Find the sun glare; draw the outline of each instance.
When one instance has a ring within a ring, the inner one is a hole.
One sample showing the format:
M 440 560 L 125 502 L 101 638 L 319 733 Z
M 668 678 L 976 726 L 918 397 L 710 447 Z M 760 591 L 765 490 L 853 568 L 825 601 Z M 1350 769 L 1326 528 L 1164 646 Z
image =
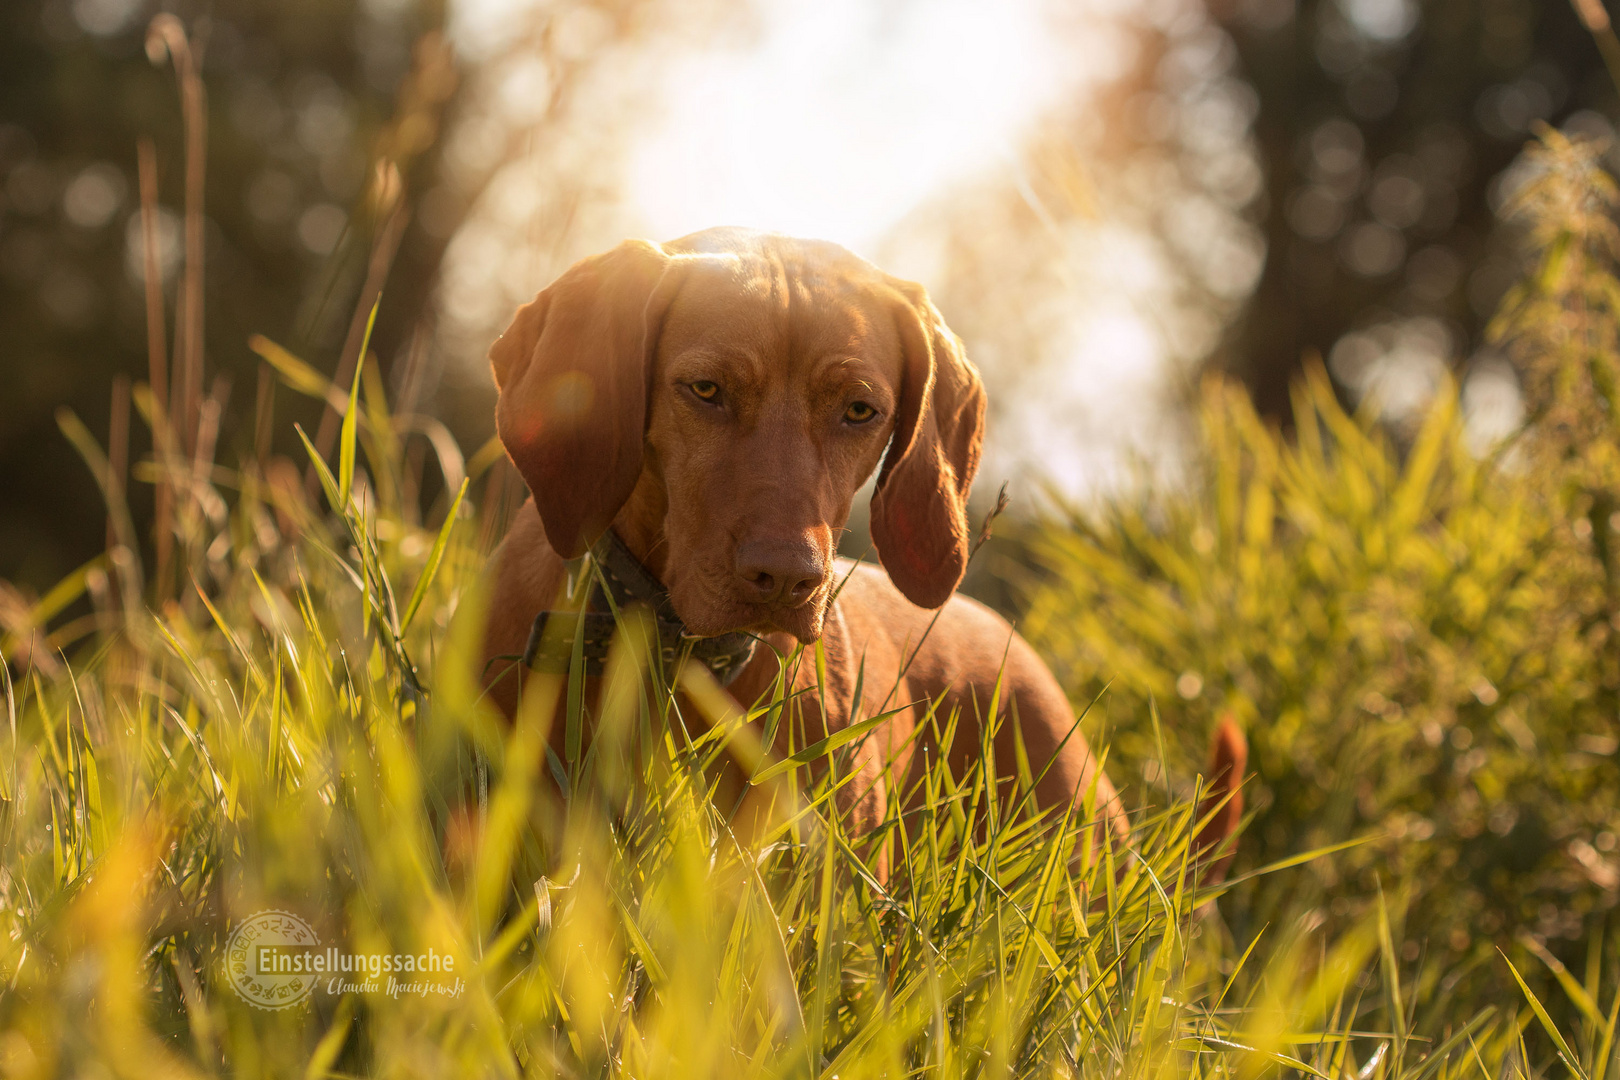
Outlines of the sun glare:
M 697 56 L 678 66 L 669 81 L 663 120 L 636 151 L 629 181 L 631 198 L 652 236 L 673 237 L 715 224 L 743 225 L 833 240 L 859 250 L 869 248 L 910 211 L 951 185 L 1013 155 L 1020 137 L 1063 95 L 1075 93 L 1082 80 L 1053 41 L 1038 4 L 1025 0 L 994 5 L 964 0 L 888 5 L 837 0 L 819 4 L 780 3 L 767 10 L 759 38 L 734 51 Z

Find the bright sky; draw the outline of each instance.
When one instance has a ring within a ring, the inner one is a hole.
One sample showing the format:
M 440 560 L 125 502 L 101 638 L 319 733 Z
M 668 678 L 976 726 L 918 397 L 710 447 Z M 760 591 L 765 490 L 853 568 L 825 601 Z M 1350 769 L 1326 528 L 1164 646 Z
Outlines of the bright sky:
M 717 224 L 744 225 L 833 240 L 867 256 L 904 217 L 954 185 L 978 179 L 1016 157 L 1020 144 L 1041 118 L 1113 72 L 1109 35 L 1055 34 L 1041 0 L 933 0 L 876 4 L 859 0 L 770 3 L 761 36 L 735 51 L 697 55 L 678 65 L 669 81 L 662 122 L 633 155 L 628 191 L 650 237 L 671 238 Z M 1118 474 L 1121 444 L 1141 443 L 1162 368 L 1162 352 L 1154 332 L 1136 315 L 1117 307 L 1106 317 L 1081 320 L 1069 354 L 1075 359 L 1051 381 L 1055 399 L 1015 403 L 1020 422 L 992 435 L 987 471 L 1003 472 L 1033 460 L 1066 490 L 1081 491 Z
M 739 51 L 694 57 L 679 65 L 670 81 L 665 120 L 635 155 L 630 180 L 631 194 L 654 236 L 672 237 L 716 224 L 743 225 L 832 240 L 867 250 L 881 235 L 930 196 L 1009 155 L 1033 121 L 1080 81 L 1065 65 L 1037 3 L 1026 0 L 934 0 L 879 4 L 854 0 L 779 2 L 768 7 L 763 36 Z

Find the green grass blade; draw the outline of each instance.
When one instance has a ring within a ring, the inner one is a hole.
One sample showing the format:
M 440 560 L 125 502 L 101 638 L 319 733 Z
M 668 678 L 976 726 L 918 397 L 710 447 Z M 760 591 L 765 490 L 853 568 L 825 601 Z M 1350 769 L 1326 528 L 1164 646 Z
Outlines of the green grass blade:
M 913 707 L 908 704 L 848 726 L 811 744 L 804 749 L 772 764 L 752 777 L 751 782 L 756 785 L 763 783 L 789 770 L 819 759 L 861 738 L 906 709 Z
M 352 489 L 356 460 L 357 425 L 360 406 L 360 388 L 370 340 L 380 303 L 380 294 L 369 313 L 342 421 L 340 437 L 338 477 L 341 507 L 347 507 Z
M 332 1022 L 317 1044 L 304 1071 L 304 1080 L 321 1080 L 330 1075 L 329 1071 L 346 1043 L 354 1016 L 354 997 L 346 995 L 341 999 Z
M 459 515 L 459 511 L 471 481 L 465 479 L 450 506 L 445 520 L 430 551 L 427 561 L 409 600 L 400 622 L 400 635 L 406 633 L 427 595 L 432 582 L 437 574 Z
M 331 382 L 310 365 L 281 346 L 261 335 L 254 335 L 247 340 L 249 348 L 272 366 L 287 386 L 304 395 L 324 401 L 331 401 L 333 388 Z
M 328 467 L 300 425 L 294 424 L 295 429 L 306 450 L 334 513 L 343 514 L 347 503 L 339 488 L 336 480 Z
M 1406 1015 L 1400 987 L 1400 973 L 1395 951 L 1385 898 L 1380 881 L 1378 891 L 1377 926 L 1383 981 L 1390 1021 L 1395 1026 L 1397 1064 L 1403 1060 L 1408 1033 L 1406 1026 Z
M 1497 949 L 1503 959 L 1532 1009 L 1537 1019 L 1556 1047 L 1567 1068 L 1580 1080 L 1587 1080 L 1585 1072 L 1580 1068 L 1579 1060 L 1562 1035 L 1539 999 L 1527 984 L 1505 953 Z
M 1464 1041 L 1472 1042 L 1473 1036 L 1494 1018 L 1497 1010 L 1489 1005 L 1473 1017 L 1462 1027 L 1428 1053 L 1426 1057 L 1412 1073 L 1402 1080 L 1423 1080 L 1446 1065 L 1452 1052 L 1460 1047 Z
M 1620 990 L 1617 990 L 1608 1015 L 1604 1024 L 1602 1038 L 1593 1065 L 1593 1080 L 1605 1080 L 1613 1051 L 1616 1023 L 1620 1016 Z
M 1571 1001 L 1594 1027 L 1601 1029 L 1605 1024 L 1605 1018 L 1596 1003 L 1581 984 L 1570 974 L 1565 965 L 1530 934 L 1521 930 L 1518 936 L 1520 943 L 1541 960 L 1559 983 Z

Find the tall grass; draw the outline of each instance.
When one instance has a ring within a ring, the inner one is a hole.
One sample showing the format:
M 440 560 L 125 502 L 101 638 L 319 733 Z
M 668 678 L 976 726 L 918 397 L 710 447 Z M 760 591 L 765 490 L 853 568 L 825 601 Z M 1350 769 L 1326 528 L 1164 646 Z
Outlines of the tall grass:
M 675 694 L 647 664 L 646 636 L 631 617 L 610 661 L 601 711 L 593 717 L 551 677 L 537 677 L 514 724 L 481 699 L 478 677 L 480 526 L 461 498 L 438 531 L 410 526 L 379 493 L 399 490 L 394 421 L 363 381 L 346 403 L 336 471 L 317 466 L 335 513 L 315 514 L 294 484 L 266 490 L 252 465 L 208 480 L 240 489 L 215 538 L 215 576 L 157 611 L 129 605 L 49 675 L 37 666 L 6 683 L 6 760 L 0 773 L 1 919 L 0 1061 L 12 1075 L 503 1075 L 748 1076 L 1257 1075 L 1278 1071 L 1413 1077 L 1516 1060 L 1516 1028 L 1485 1012 L 1414 1030 L 1410 971 L 1393 952 L 1399 912 L 1384 910 L 1331 942 L 1296 921 L 1239 948 L 1187 882 L 1191 802 L 1138 813 L 1131 856 L 1078 844 L 1090 810 L 1055 819 L 991 796 L 992 745 L 963 776 L 934 762 L 872 835 L 851 837 L 836 809 L 835 790 L 850 778 L 838 746 L 773 764 L 750 734 L 789 706 L 780 688 L 744 714 L 695 668 Z M 306 1005 L 270 1012 L 242 1000 L 223 975 L 224 943 L 236 924 L 267 908 L 301 915 L 325 942 L 364 952 L 449 954 L 466 986 L 457 996 L 317 991 Z M 714 767 L 725 753 L 790 808 L 765 837 L 741 842 L 711 797 Z M 589 725 L 595 735 L 572 761 L 544 751 L 552 724 Z M 877 846 L 896 853 L 887 884 L 871 872 Z

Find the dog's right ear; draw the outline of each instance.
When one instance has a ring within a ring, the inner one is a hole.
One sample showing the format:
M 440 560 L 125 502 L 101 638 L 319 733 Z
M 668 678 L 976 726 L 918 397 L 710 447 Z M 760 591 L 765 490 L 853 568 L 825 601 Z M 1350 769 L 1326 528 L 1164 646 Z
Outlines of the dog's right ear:
M 579 261 L 517 313 L 511 324 L 488 353 L 499 393 L 496 428 L 509 456 L 531 490 L 551 548 L 564 558 L 578 557 L 606 529 L 632 492 L 642 469 L 649 379 L 660 327 L 678 282 L 674 259 L 655 243 L 628 240 L 611 251 Z
M 896 309 L 904 360 L 904 374 L 893 436 L 879 475 L 871 504 L 871 533 L 881 561 L 893 583 L 913 604 L 935 609 L 946 603 L 965 573 L 972 538 L 966 514 L 967 495 L 978 466 L 983 434 L 985 398 L 982 382 L 955 335 L 950 331 L 920 285 L 890 279 L 904 301 Z

